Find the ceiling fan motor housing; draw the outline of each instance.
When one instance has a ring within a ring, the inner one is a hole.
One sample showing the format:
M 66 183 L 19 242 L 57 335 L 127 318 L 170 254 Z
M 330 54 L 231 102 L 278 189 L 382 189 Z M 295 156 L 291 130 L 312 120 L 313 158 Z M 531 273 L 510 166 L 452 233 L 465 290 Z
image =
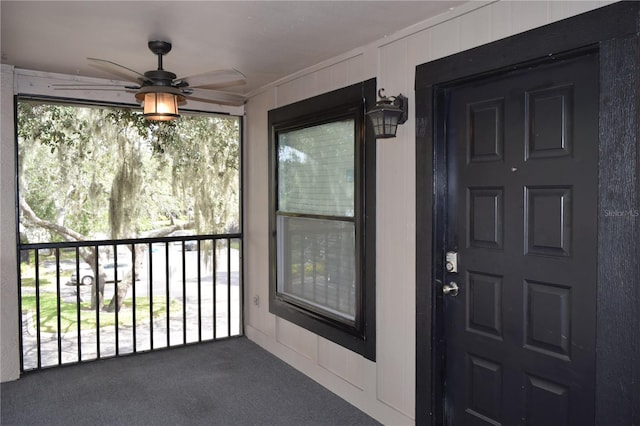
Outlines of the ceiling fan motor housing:
M 172 85 L 172 81 L 178 77 L 174 73 L 160 69 L 148 71 L 144 73 L 145 76 L 153 81 L 152 85 Z

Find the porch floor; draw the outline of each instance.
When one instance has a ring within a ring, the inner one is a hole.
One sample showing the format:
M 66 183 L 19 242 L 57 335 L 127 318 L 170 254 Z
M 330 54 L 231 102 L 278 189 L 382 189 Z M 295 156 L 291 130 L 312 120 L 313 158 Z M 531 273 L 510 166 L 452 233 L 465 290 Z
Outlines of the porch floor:
M 219 341 L 44 370 L 26 374 L 20 380 L 1 384 L 0 424 L 5 425 L 225 425 L 377 425 L 376 421 L 244 337 Z

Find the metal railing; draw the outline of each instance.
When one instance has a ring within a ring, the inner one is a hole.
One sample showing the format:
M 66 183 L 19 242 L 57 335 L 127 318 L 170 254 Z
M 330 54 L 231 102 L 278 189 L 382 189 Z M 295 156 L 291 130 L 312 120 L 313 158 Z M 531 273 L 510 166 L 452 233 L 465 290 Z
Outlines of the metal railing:
M 20 260 L 19 291 L 22 328 L 20 339 L 21 371 L 38 369 L 225 338 L 242 334 L 242 234 L 237 234 L 213 235 L 82 242 L 23 244 L 19 246 Z

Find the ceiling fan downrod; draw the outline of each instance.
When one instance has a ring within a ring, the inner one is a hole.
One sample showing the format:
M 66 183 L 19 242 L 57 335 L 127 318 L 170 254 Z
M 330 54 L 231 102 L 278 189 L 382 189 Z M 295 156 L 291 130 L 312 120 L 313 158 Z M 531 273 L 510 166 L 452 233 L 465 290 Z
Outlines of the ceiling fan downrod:
M 171 43 L 165 41 L 156 40 L 148 42 L 148 47 L 152 52 L 158 56 L 158 70 L 163 70 L 162 60 L 162 56 L 170 52 L 172 47 Z
M 153 85 L 171 86 L 172 80 L 176 79 L 176 74 L 163 70 L 163 56 L 170 52 L 172 47 L 171 43 L 165 41 L 156 40 L 148 42 L 148 47 L 158 58 L 158 65 L 157 70 L 149 71 L 145 72 L 145 76 L 155 81 Z

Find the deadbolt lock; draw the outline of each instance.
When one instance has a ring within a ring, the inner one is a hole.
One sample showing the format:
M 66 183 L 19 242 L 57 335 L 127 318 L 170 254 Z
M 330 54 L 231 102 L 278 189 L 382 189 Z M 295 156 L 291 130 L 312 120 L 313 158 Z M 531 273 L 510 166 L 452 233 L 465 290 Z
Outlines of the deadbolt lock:
M 446 253 L 445 260 L 445 267 L 447 272 L 450 273 L 457 273 L 458 271 L 458 253 L 454 251 L 451 251 Z

